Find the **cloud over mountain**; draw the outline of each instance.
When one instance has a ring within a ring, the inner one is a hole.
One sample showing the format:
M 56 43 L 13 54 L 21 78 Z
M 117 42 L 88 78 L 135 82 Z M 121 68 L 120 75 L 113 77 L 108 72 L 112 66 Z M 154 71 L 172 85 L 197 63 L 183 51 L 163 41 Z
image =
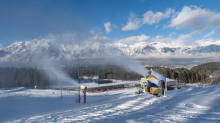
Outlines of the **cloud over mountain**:
M 147 36 L 143 34 L 139 36 L 130 36 L 130 37 L 118 40 L 118 42 L 128 44 L 134 44 L 135 43 L 148 41 L 150 38 L 150 36 Z
M 77 58 L 78 54 L 83 58 L 89 58 L 93 59 L 100 58 L 107 58 L 111 56 L 120 56 L 122 53 L 130 57 L 139 58 L 186 58 L 194 58 L 198 57 L 202 58 L 211 57 L 220 57 L 220 41 L 213 39 L 206 39 L 198 40 L 190 44 L 190 42 L 187 43 L 187 41 L 191 36 L 187 34 L 185 35 L 180 35 L 175 39 L 168 37 L 169 38 L 159 36 L 152 38 L 143 34 L 138 36 L 133 36 L 126 38 L 110 43 L 104 40 L 109 40 L 107 37 L 99 35 L 94 35 L 80 41 L 80 43 L 77 43 L 77 38 L 73 38 L 72 36 L 67 36 L 62 37 L 58 36 L 49 36 L 50 38 L 38 40 L 16 42 L 7 47 L 0 49 L 0 62 L 4 65 L 3 63 L 22 63 L 28 66 L 28 64 L 40 64 L 39 60 L 44 59 L 49 59 L 54 61 L 58 61 L 66 64 L 73 60 Z M 68 42 L 72 39 L 73 41 Z

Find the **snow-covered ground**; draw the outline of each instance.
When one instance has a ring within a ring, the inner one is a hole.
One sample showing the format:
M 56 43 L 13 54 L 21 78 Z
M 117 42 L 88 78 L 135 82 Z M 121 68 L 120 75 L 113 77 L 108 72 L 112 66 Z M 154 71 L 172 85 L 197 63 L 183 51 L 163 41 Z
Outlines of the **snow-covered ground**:
M 183 89 L 170 91 L 167 92 L 167 96 L 158 98 L 149 94 L 140 94 L 140 98 L 135 94 L 136 88 L 105 92 L 97 93 L 87 94 L 87 104 L 80 103 L 76 103 L 75 100 L 77 97 L 77 92 L 73 91 L 63 91 L 63 99 L 60 98 L 60 90 L 50 90 L 28 89 L 22 87 L 9 90 L 0 89 L 0 122 L 49 122 L 106 122 L 128 122 L 132 123 L 141 122 L 220 122 L 220 85 L 211 85 L 213 86 L 199 87 L 187 87 Z
M 187 83 L 186 86 L 197 87 L 211 86 L 209 85 L 212 83 L 204 83 L 198 82 L 200 83 Z

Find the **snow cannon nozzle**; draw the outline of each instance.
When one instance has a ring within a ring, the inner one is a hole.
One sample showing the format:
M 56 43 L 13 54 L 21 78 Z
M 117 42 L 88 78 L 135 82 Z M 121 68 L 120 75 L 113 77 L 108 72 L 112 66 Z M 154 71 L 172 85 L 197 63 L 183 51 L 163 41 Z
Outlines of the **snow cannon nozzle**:
M 81 88 L 81 92 L 86 93 L 87 89 L 87 86 L 81 85 L 80 88 Z

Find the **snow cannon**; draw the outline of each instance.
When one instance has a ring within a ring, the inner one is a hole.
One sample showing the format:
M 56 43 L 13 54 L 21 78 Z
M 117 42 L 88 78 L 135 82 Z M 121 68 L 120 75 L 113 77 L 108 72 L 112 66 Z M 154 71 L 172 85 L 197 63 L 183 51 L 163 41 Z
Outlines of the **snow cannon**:
M 80 86 L 81 92 L 85 93 L 84 94 L 84 105 L 86 102 L 86 96 L 87 86 L 82 85 Z
M 166 81 L 166 77 L 165 77 L 159 73 L 152 69 L 150 69 L 150 73 L 151 73 L 149 77 L 145 77 L 146 80 L 151 82 L 157 85 L 160 85 L 161 84 L 160 81 L 165 82 Z
M 162 94 L 163 94 L 165 86 L 166 78 L 167 77 L 165 77 L 159 73 L 152 69 L 150 69 L 150 75 L 147 77 L 145 77 L 146 82 L 147 80 L 147 84 L 146 91 L 147 91 L 152 94 L 157 95 L 162 92 Z
M 80 88 L 81 88 L 81 92 L 86 93 L 87 89 L 87 87 L 83 85 L 81 85 Z
M 157 95 L 162 91 L 160 89 L 155 87 L 151 87 L 150 89 L 150 93 L 156 95 Z

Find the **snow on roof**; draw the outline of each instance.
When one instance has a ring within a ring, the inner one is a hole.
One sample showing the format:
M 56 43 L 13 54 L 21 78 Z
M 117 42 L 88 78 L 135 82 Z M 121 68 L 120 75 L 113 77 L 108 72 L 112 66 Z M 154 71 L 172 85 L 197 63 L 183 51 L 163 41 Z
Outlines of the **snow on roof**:
M 153 78 L 148 79 L 149 81 L 157 85 L 159 84 L 159 80 L 156 79 L 152 77 Z
M 151 70 L 151 74 L 158 78 L 159 80 L 163 80 L 165 83 L 166 79 L 164 76 L 152 69 Z
M 176 81 L 178 80 L 166 78 L 166 82 Z
M 55 85 L 50 85 L 45 87 L 45 88 L 52 89 L 58 89 L 56 88 L 61 89 L 61 87 L 64 89 L 74 89 L 80 87 L 76 85 L 67 84 L 61 85 L 62 84 L 57 85 L 59 84 L 53 84 Z
M 91 77 L 87 76 L 84 76 L 79 78 L 88 79 L 99 79 L 99 76 L 95 76 Z
M 103 84 L 99 84 L 94 82 L 86 83 L 82 83 L 80 84 L 88 87 L 86 88 L 95 88 L 102 87 L 113 86 L 120 85 L 129 84 L 133 84 L 137 82 L 138 81 L 122 81 L 118 80 L 120 81 L 116 80 L 118 81 L 114 81 L 111 83 Z M 62 87 L 62 88 L 67 89 L 75 89 L 79 87 L 78 85 L 67 84 L 63 84 Z M 45 87 L 45 88 L 54 89 L 58 89 L 56 88 L 60 89 L 61 88 L 61 84 L 53 84 L 55 85 L 50 85 Z

